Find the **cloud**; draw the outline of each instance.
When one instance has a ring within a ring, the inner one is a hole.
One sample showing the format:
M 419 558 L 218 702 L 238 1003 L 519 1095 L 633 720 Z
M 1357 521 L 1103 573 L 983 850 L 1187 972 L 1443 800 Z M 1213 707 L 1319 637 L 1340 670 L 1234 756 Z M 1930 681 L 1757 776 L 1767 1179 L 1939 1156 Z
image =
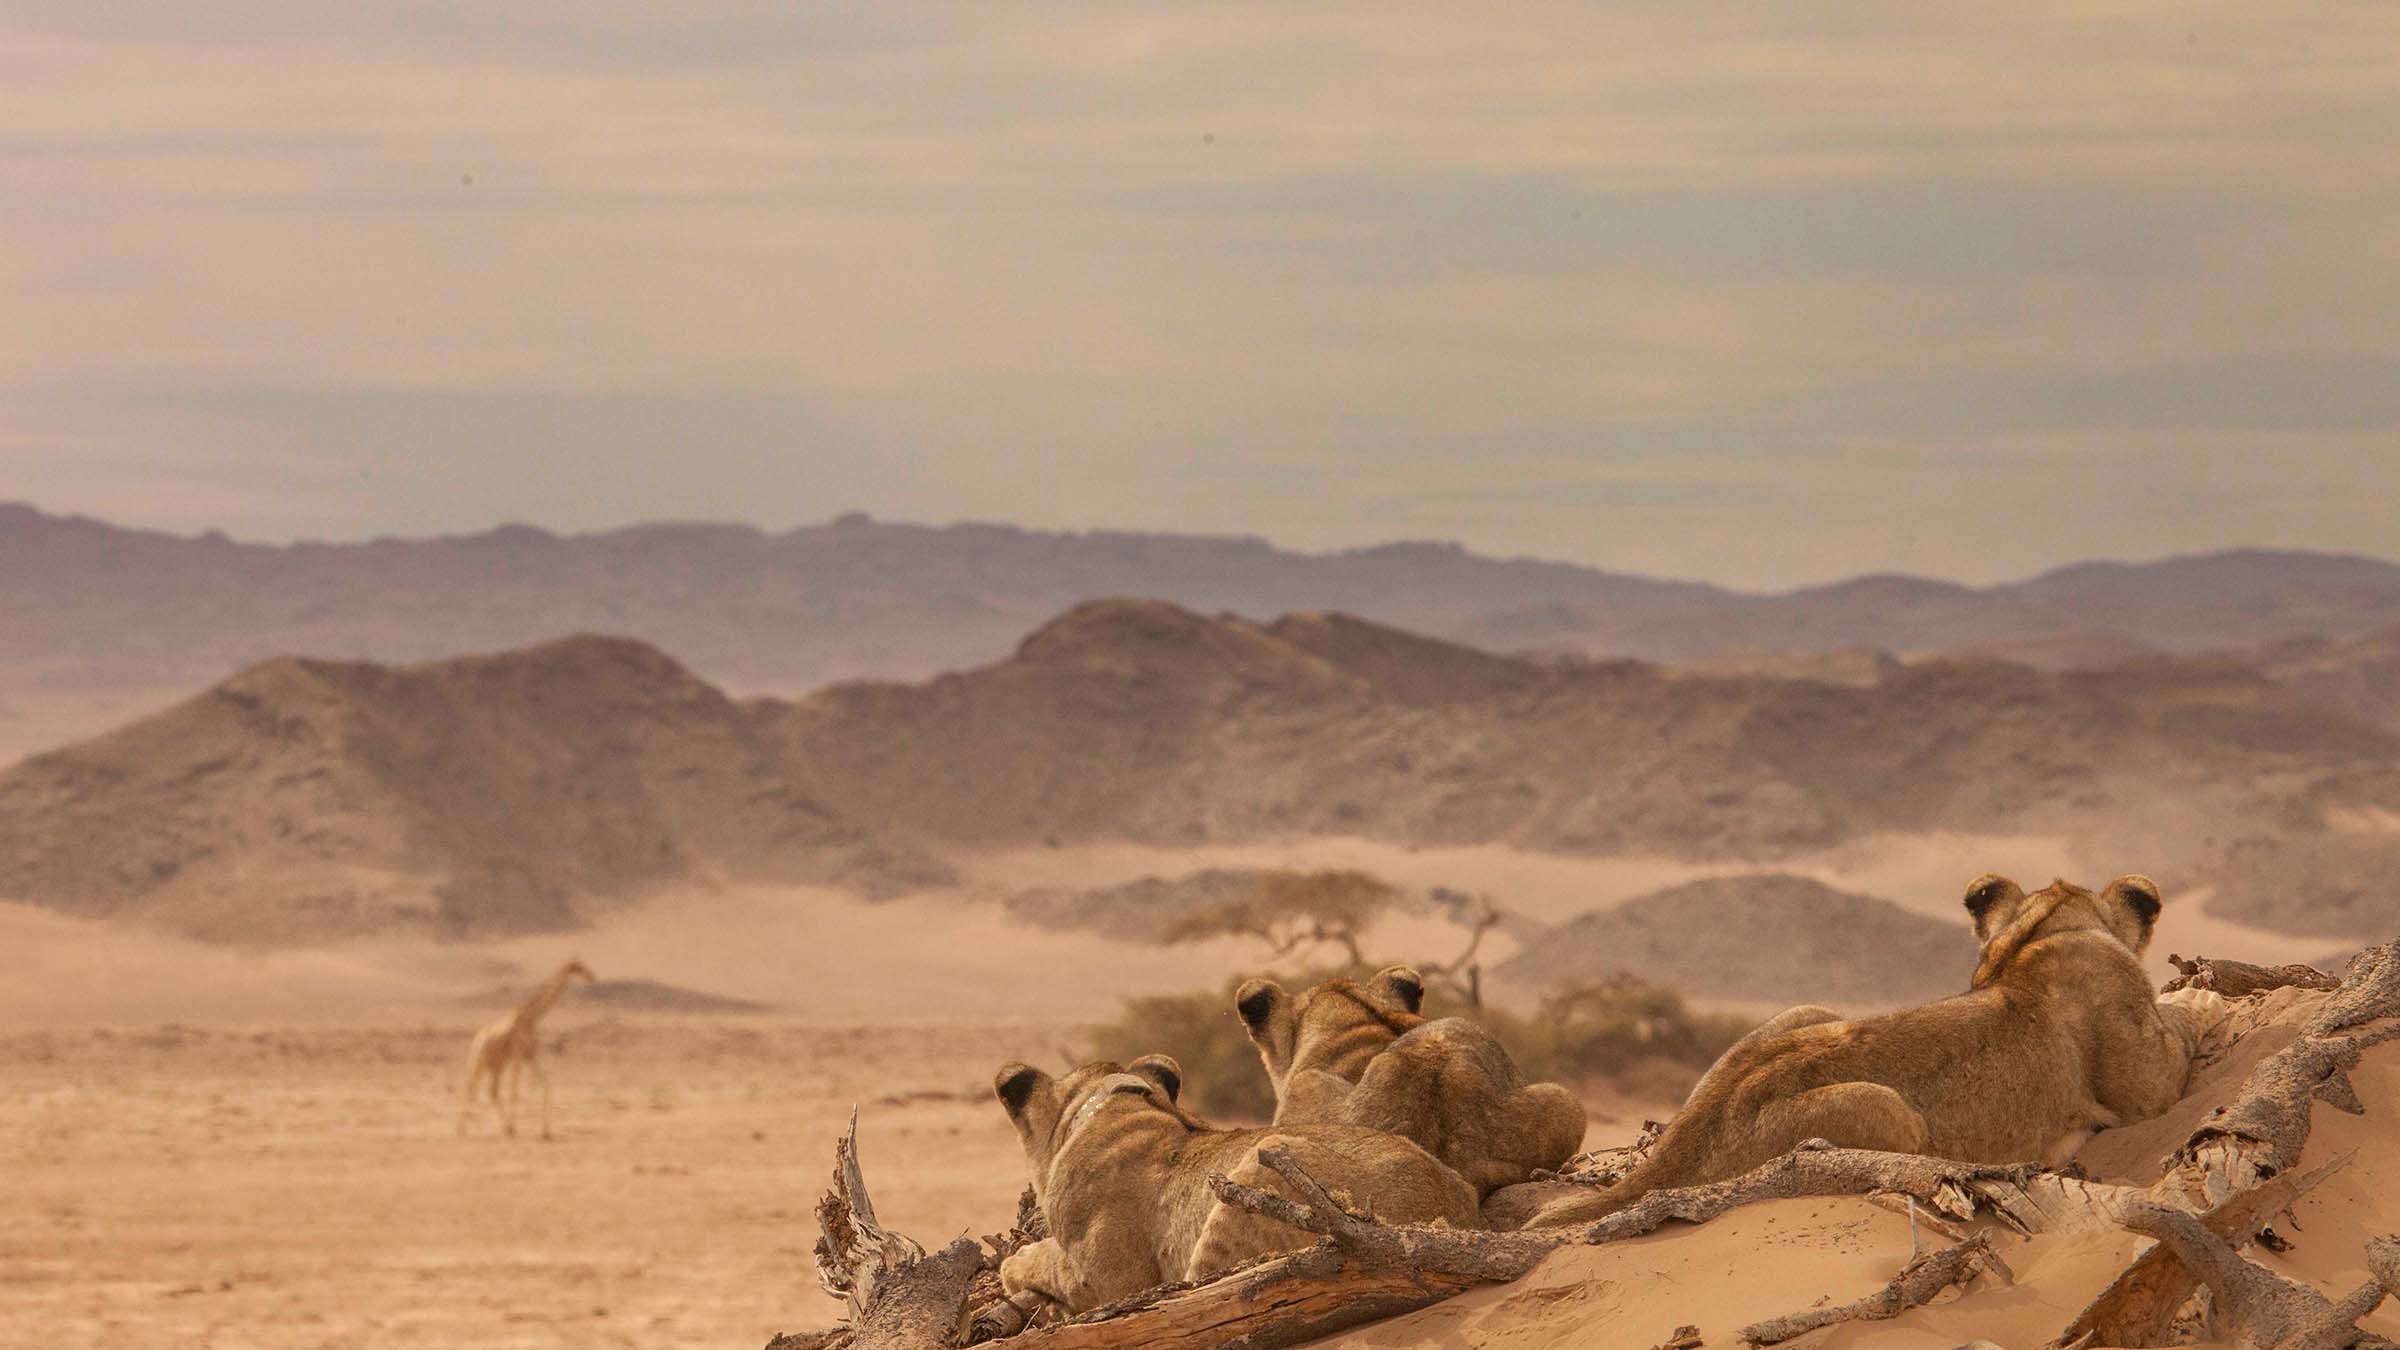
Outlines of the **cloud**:
M 670 513 L 809 519 L 852 504 L 891 514 L 1261 531 L 1307 546 L 1421 533 L 1738 582 L 1778 583 L 1888 565 L 1987 579 L 2106 548 L 2062 537 L 2057 556 L 2010 558 L 1892 523 L 1906 514 L 2055 507 L 2044 485 L 2072 482 L 2096 513 L 2178 502 L 2176 520 L 2096 537 L 2156 551 L 2249 542 L 2388 549 L 2387 530 L 2348 506 L 2391 482 L 2400 296 L 2400 10 L 2342 5 L 2306 25 L 2243 7 L 2045 5 L 1983 14 L 1891 2 L 1740 14 L 1661 4 L 1484 11 L 1389 6 L 1011 7 L 258 5 L 230 11 L 35 0 L 0 23 L 0 390 L 0 493 L 153 524 L 298 533 L 474 528 L 513 515 L 572 529 Z M 338 491 L 243 500 L 313 459 Z M 2292 456 L 2307 473 L 2235 473 L 2239 454 Z

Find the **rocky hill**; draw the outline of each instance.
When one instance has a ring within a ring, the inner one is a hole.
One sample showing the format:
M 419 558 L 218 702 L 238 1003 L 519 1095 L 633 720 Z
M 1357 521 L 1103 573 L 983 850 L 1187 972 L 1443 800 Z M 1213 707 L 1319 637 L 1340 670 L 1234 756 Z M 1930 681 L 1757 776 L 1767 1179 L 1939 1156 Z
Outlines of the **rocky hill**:
M 2237 657 L 2272 680 L 2308 697 L 2388 727 L 2400 728 L 2400 624 L 2344 638 L 2309 638 L 2274 644 Z
M 1867 1005 L 1922 1002 L 1963 989 L 1976 960 L 1976 941 L 1965 922 L 1947 923 L 1914 914 L 1887 900 L 1840 891 L 1805 876 L 1765 873 L 1701 879 L 1660 890 L 1559 925 L 1494 970 L 1495 982 L 1544 988 L 1620 973 L 1632 974 L 1707 997 L 1781 1003 L 1822 1002 L 1844 1011 Z
M 2400 898 L 2373 883 L 2400 859 L 2400 736 L 2224 660 L 2159 658 L 2113 669 L 2044 671 L 1995 661 L 1915 661 L 1862 682 L 1496 656 L 1342 616 L 1306 613 L 1263 623 L 1150 601 L 1098 601 L 1076 607 L 1029 635 L 1005 661 L 924 682 L 839 684 L 797 701 L 730 699 L 649 646 L 594 637 L 415 667 L 277 660 L 157 716 L 0 773 L 0 896 L 250 938 L 412 923 L 451 932 L 571 923 L 581 906 L 691 878 L 810 880 L 882 893 L 942 877 L 945 860 L 993 847 L 1108 841 L 1178 844 L 1344 834 L 1415 845 L 1494 844 L 1541 852 L 1772 862 L 1880 833 L 1956 829 L 2065 838 L 2098 876 L 2138 865 L 2176 886 L 2215 885 L 2220 906 L 2272 914 L 2275 927 L 2346 937 L 2391 926 Z
M 0 892 L 85 915 L 133 915 L 195 934 L 270 943 L 348 932 L 413 929 L 462 934 L 560 928 L 593 905 L 685 878 L 727 876 L 837 883 L 875 892 L 944 878 L 939 863 L 850 823 L 798 790 L 756 716 L 648 646 L 617 639 L 572 638 L 502 655 L 407 667 L 285 659 L 258 666 L 186 702 L 93 741 L 26 760 L 0 777 Z
M 1080 600 L 1125 593 L 1255 617 L 1326 609 L 1476 647 L 1679 661 L 1726 651 L 1819 653 L 1859 647 L 1912 653 L 1973 643 L 2056 644 L 2055 634 L 2101 631 L 2132 652 L 2145 645 L 2173 651 L 2352 633 L 2400 621 L 2400 565 L 2360 558 L 2252 550 L 2136 564 L 2090 564 L 2007 585 L 1977 588 L 1889 575 L 1766 595 L 1414 542 L 1315 555 L 1282 550 L 1254 538 L 1115 533 L 1052 534 L 993 525 L 913 526 L 856 517 L 779 533 L 732 525 L 658 524 L 570 537 L 516 525 L 473 536 L 277 546 L 140 531 L 0 503 L 0 703 L 22 703 L 25 717 L 0 723 L 0 759 L 103 729 L 112 708 L 163 702 L 233 669 L 288 653 L 389 662 L 421 661 L 597 630 L 659 644 L 711 681 L 736 691 L 789 693 L 855 677 L 915 679 L 1000 659 L 1025 631 Z M 97 702 L 25 697 L 68 688 L 114 694 Z
M 2400 804 L 2400 736 L 2303 698 L 2236 664 L 2170 659 L 2110 670 L 2044 672 L 2000 662 L 1919 662 L 1869 684 L 1685 672 L 1633 662 L 1558 664 L 1430 652 L 1392 676 L 1393 633 L 1353 621 L 1295 615 L 1266 625 L 1143 601 L 1080 606 L 1030 637 L 1010 661 L 925 683 L 841 685 L 794 704 L 763 703 L 813 793 L 861 819 L 888 820 L 961 847 L 1057 838 L 1175 843 L 1299 834 L 1355 834 L 1425 845 L 1495 843 L 1542 851 L 1717 858 L 1782 857 L 1880 832 L 1949 828 L 2062 836 L 2084 843 L 2099 869 L 2126 857 L 2179 859 L 2197 872 L 2244 840 L 2337 829 L 2341 811 Z

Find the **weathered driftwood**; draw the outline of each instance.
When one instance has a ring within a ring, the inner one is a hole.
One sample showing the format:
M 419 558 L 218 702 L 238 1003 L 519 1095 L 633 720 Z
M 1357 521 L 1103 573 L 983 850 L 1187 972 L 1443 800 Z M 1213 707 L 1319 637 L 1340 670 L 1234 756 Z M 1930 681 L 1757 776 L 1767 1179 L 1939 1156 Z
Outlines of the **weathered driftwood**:
M 1166 1287 L 1009 1340 L 1012 1350 L 1116 1350 L 1136 1346 L 1191 1350 L 1234 1344 L 1261 1350 L 1292 1344 L 1440 1301 L 1476 1286 L 1516 1280 L 1560 1247 L 1635 1237 L 1677 1219 L 1700 1222 L 1746 1204 L 1772 1199 L 1895 1192 L 1962 1219 L 1986 1204 L 1976 1188 L 2021 1198 L 2030 1169 L 1963 1164 L 1921 1156 L 1826 1148 L 1818 1143 L 1729 1181 L 1653 1194 L 1636 1206 L 1584 1228 L 1498 1233 L 1433 1226 L 1391 1226 L 1345 1210 L 1280 1149 L 1263 1151 L 1261 1160 L 1286 1180 L 1297 1200 L 1212 1177 L 1219 1199 L 1324 1237 L 1322 1244 L 1199 1284 Z
M 2291 964 L 2269 967 L 2235 960 L 2197 956 L 2189 959 L 2170 953 L 2169 962 L 2181 973 L 2162 988 L 2162 993 L 2186 989 L 2212 990 L 2232 999 L 2292 986 L 2317 990 L 2331 990 L 2340 986 L 2341 979 L 2306 964 Z
M 849 1312 L 846 1343 L 853 1350 L 933 1350 L 965 1343 L 967 1289 L 986 1259 L 981 1245 L 964 1236 L 930 1257 L 921 1245 L 878 1224 L 856 1155 L 857 1112 L 854 1107 L 848 1131 L 837 1145 L 832 1187 L 817 1205 L 821 1236 L 814 1249 L 818 1276 L 827 1292 L 846 1301 Z M 781 1336 L 772 1345 L 797 1350 L 811 1343 Z M 818 1339 L 813 1346 L 828 1347 L 837 1342 Z
M 2135 1198 L 2189 1214 L 2216 1240 L 2241 1246 L 2317 1183 L 2348 1162 L 2347 1154 L 2300 1176 L 2291 1176 L 2309 1138 L 2313 1105 L 2319 1100 L 2351 1113 L 2364 1111 L 2347 1076 L 2367 1048 L 2400 1033 L 2400 1026 L 2353 1032 L 2369 1022 L 2400 1017 L 2400 943 L 2363 951 L 2291 1044 L 2256 1065 L 2230 1104 L 2216 1112 L 2187 1139 L 2164 1176 Z M 2069 1324 L 2053 1344 L 2155 1345 L 2168 1343 L 2178 1312 L 2203 1283 L 2203 1274 L 2185 1260 L 2181 1246 L 2163 1241 L 2143 1254 Z M 2128 1197 L 2118 1196 L 2101 1205 L 2118 1216 L 2131 1212 Z
M 2354 1324 L 2389 1296 L 2400 1292 L 2400 1239 L 2382 1236 L 2369 1242 L 2370 1281 L 2361 1289 L 2338 1300 L 2242 1258 L 2231 1245 L 2190 1214 L 2155 1201 L 2141 1200 L 2128 1205 L 2124 1224 L 2171 1247 L 2211 1293 L 2208 1334 L 2248 1350 L 2339 1350 L 2356 1345 L 2389 1346 L 2383 1338 L 2364 1336 Z
M 2041 1176 L 2040 1169 L 2026 1165 L 1969 1164 L 1929 1156 L 1836 1148 L 1816 1139 L 1742 1176 L 1706 1185 L 1651 1192 L 1629 1206 L 1580 1229 L 1565 1230 L 1581 1242 L 1601 1243 L 1649 1233 L 1672 1219 L 1699 1224 L 1738 1207 L 1764 1200 L 1889 1192 L 1907 1196 L 1955 1219 L 1972 1218 L 1981 1207 L 2007 1214 L 1994 1198 L 2022 1196 Z
M 1603 1187 L 1614 1184 L 1646 1158 L 1664 1132 L 1664 1122 L 1645 1119 L 1635 1140 L 1627 1145 L 1605 1147 L 1580 1153 L 1554 1172 L 1536 1170 L 1533 1180 L 1563 1179 Z
M 2368 1022 L 2400 1017 L 2400 944 L 2386 944 L 2360 953 L 2340 987 L 2330 994 L 2291 1044 L 2257 1064 L 2234 1099 L 2198 1127 L 2174 1157 L 2168 1176 L 2151 1188 L 2154 1196 L 2193 1213 L 2205 1213 L 2297 1164 L 2309 1135 L 2311 1109 L 2318 1100 L 2352 1114 L 2364 1113 L 2347 1075 L 2367 1048 L 2400 1034 L 2400 1023 L 2375 1030 L 2350 1032 Z
M 1748 1325 L 1735 1334 L 1747 1345 L 1760 1346 L 1780 1343 L 1817 1329 L 1847 1321 L 1885 1320 L 1923 1304 L 1950 1287 L 1964 1285 L 1990 1269 L 2013 1282 L 2014 1275 L 1991 1247 L 1988 1234 L 1977 1234 L 1955 1245 L 1911 1259 L 1883 1290 L 1844 1305 L 1804 1310 Z
M 1478 1285 L 1513 1281 L 1563 1246 L 1606 1243 L 1649 1233 L 1672 1221 L 1699 1223 L 1748 1204 L 1776 1199 L 1895 1193 L 1957 1220 L 1987 1212 L 2026 1232 L 2052 1231 L 2099 1222 L 2100 1205 L 2117 1191 L 2021 1165 L 1968 1164 L 1926 1156 L 1833 1148 L 1815 1141 L 1737 1178 L 1659 1193 L 1583 1228 L 1500 1233 L 1431 1226 L 1390 1226 L 1344 1210 L 1283 1151 L 1267 1149 L 1260 1159 L 1286 1179 L 1299 1201 L 1212 1177 L 1220 1199 L 1325 1237 L 1326 1243 L 1197 1285 L 1167 1286 L 1059 1323 L 1011 1334 L 1011 1317 L 996 1306 L 978 1307 L 975 1340 L 1004 1335 L 1025 1350 L 1103 1350 L 1140 1345 L 1192 1350 L 1235 1343 L 1267 1350 L 1431 1304 Z M 850 1140 L 838 1151 L 837 1188 L 819 1211 L 830 1236 L 865 1207 L 845 1198 L 864 1194 Z M 964 1299 L 965 1278 L 954 1296 L 943 1290 L 933 1311 L 913 1320 L 928 1339 L 879 1343 L 931 1347 L 957 1344 L 936 1334 Z M 777 1350 L 834 1350 L 866 1341 L 785 1339 Z M 912 1244 L 880 1259 L 878 1267 L 908 1269 Z M 880 1239 L 839 1246 L 884 1252 Z M 855 1298 L 856 1280 L 827 1287 Z
M 1236 1345 L 1252 1350 L 1274 1350 L 1429 1305 L 1485 1282 L 1468 1278 L 1367 1271 L 1346 1262 L 1331 1248 L 1318 1247 L 1232 1273 L 1201 1285 L 1170 1285 L 1053 1326 L 1024 1333 L 1005 1342 L 1013 1350 L 1207 1350 Z
M 1064 1318 L 1064 1308 L 1040 1294 L 1027 1291 L 1011 1297 L 1002 1289 L 998 1266 L 1018 1249 L 1049 1236 L 1047 1222 L 1030 1184 L 1020 1193 L 1016 1223 L 1006 1232 L 985 1236 L 983 1242 L 988 1252 L 984 1268 L 973 1278 L 968 1299 L 971 1315 L 967 1344 L 1012 1336 L 1034 1327 L 1053 1324 Z
M 2170 1244 L 2158 1243 L 2143 1253 L 2073 1319 L 2054 1341 L 2053 1345 L 2090 1344 L 2134 1347 L 2170 1344 L 2177 1316 L 2201 1285 L 2200 1277 Z M 2195 1218 L 2213 1236 L 2236 1245 L 2248 1241 L 2326 1178 L 2347 1165 L 2355 1154 L 2344 1154 L 2304 1173 L 2292 1173 L 2272 1179 Z M 2107 1207 L 2120 1225 L 2134 1203 L 2160 1204 L 2154 1193 L 2136 1191 L 2114 1199 Z

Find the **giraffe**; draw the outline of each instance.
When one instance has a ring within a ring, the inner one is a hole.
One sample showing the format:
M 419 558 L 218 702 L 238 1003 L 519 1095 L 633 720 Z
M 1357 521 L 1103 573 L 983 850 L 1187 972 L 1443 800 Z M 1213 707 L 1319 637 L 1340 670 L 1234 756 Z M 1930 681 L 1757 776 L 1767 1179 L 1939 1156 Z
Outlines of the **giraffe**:
M 593 972 L 578 959 L 570 959 L 543 986 L 506 1016 L 475 1034 L 470 1053 L 470 1067 L 456 1132 L 463 1135 L 474 1108 L 477 1089 L 489 1077 L 489 1097 L 508 1135 L 516 1134 L 515 1114 L 519 1084 L 524 1072 L 530 1071 L 542 1092 L 542 1140 L 551 1140 L 549 1081 L 539 1062 L 538 1022 L 563 995 L 572 978 L 593 981 Z M 503 1078 L 507 1087 L 506 1102 L 502 1098 Z

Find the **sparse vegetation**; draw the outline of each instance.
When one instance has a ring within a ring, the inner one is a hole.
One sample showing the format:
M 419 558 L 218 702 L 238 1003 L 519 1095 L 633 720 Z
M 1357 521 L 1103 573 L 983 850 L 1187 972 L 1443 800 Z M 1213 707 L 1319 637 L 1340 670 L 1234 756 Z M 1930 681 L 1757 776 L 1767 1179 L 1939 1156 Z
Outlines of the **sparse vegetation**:
M 1605 1085 L 1636 1093 L 1680 1096 L 1703 1070 L 1756 1023 L 1743 1015 L 1693 1010 L 1679 991 L 1626 975 L 1616 975 L 1563 989 L 1545 997 L 1532 1015 L 1520 1015 L 1486 1007 L 1478 1016 L 1502 1039 L 1529 1079 L 1557 1081 L 1582 1090 Z
M 1753 1022 L 1741 1016 L 1693 1012 L 1679 991 L 1622 974 L 1554 989 L 1531 1015 L 1484 1007 L 1477 954 L 1484 935 L 1499 925 L 1502 912 L 1486 897 L 1441 888 L 1432 897 L 1470 931 L 1462 950 L 1448 961 L 1410 961 L 1425 978 L 1427 1018 L 1472 1014 L 1499 1035 L 1529 1079 L 1560 1082 L 1580 1091 L 1604 1085 L 1647 1095 L 1678 1095 Z M 1166 943 L 1246 936 L 1264 944 L 1266 962 L 1333 951 L 1343 960 L 1272 974 L 1295 993 L 1328 978 L 1365 979 L 1387 962 L 1368 960 L 1361 943 L 1367 926 L 1401 896 L 1397 887 L 1361 870 L 1266 871 L 1238 895 L 1199 907 L 1177 918 L 1162 934 Z M 1083 1057 L 1124 1061 L 1157 1051 L 1173 1055 L 1185 1069 L 1185 1104 L 1206 1117 L 1262 1122 L 1274 1114 L 1274 1092 L 1232 1005 L 1245 973 L 1214 989 L 1127 999 L 1120 1017 L 1095 1029 L 1081 1049 Z
M 1182 1103 L 1202 1115 L 1231 1122 L 1264 1122 L 1274 1111 L 1273 1090 L 1233 1008 L 1233 993 L 1245 976 L 1239 976 L 1216 988 L 1126 999 L 1119 1017 L 1094 1029 L 1078 1054 L 1080 1058 L 1127 1061 L 1146 1053 L 1163 1052 L 1174 1056 L 1186 1073 Z
M 1251 937 L 1267 945 L 1269 960 L 1326 945 L 1338 947 L 1353 965 L 1365 965 L 1359 935 L 1399 895 L 1395 887 L 1368 873 L 1347 869 L 1324 869 L 1310 872 L 1274 871 L 1263 873 L 1249 892 L 1195 909 L 1169 925 L 1162 938 L 1169 944 L 1225 937 Z
M 1580 1091 L 1604 1087 L 1656 1096 L 1679 1096 L 1708 1064 L 1754 1023 L 1741 1016 L 1693 1011 L 1679 992 L 1627 976 L 1617 976 L 1553 993 L 1530 1015 L 1487 1007 L 1472 1012 L 1502 1039 L 1529 1079 L 1558 1081 Z M 1185 1105 L 1212 1120 L 1261 1122 L 1273 1116 L 1272 1088 L 1233 1008 L 1233 992 L 1247 976 L 1239 976 L 1214 989 L 1128 999 L 1119 1017 L 1093 1030 L 1080 1052 L 1086 1057 L 1125 1060 L 1153 1051 L 1172 1054 L 1185 1068 Z M 1336 975 L 1364 979 L 1376 966 L 1362 962 L 1275 975 L 1295 991 Z M 1429 990 L 1425 1014 L 1437 1018 L 1470 1012 L 1455 994 L 1435 986 Z

